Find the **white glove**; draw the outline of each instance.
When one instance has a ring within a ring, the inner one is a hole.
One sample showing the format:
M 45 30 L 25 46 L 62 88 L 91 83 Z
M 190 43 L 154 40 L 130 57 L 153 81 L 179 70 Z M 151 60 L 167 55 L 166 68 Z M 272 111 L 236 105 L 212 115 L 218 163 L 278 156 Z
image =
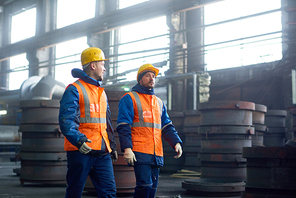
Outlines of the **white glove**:
M 133 166 L 134 165 L 134 161 L 137 161 L 135 156 L 132 150 L 130 149 L 132 148 L 128 148 L 124 149 L 124 156 L 123 156 L 125 161 L 129 164 Z
M 177 143 L 175 146 L 175 151 L 179 154 L 173 157 L 176 158 L 176 159 L 180 157 L 181 157 L 182 153 L 182 148 L 180 144 L 181 143 Z
M 84 142 L 79 149 L 79 152 L 83 154 L 85 154 L 89 153 L 92 149 Z M 91 140 L 87 139 L 86 142 L 91 142 Z

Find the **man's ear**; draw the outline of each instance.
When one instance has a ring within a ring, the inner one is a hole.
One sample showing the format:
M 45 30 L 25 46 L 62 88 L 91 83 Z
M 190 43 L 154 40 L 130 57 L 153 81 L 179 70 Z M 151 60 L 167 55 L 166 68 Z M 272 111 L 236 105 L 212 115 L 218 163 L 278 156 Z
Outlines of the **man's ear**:
M 142 85 L 142 77 L 138 82 L 138 84 Z
M 91 62 L 90 66 L 93 71 L 95 69 L 95 65 L 94 62 Z

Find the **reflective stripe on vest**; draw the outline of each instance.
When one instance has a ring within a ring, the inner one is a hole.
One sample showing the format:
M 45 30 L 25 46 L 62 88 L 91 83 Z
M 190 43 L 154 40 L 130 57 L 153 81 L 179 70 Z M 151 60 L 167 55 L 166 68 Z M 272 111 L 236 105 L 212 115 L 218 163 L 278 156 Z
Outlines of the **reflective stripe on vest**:
M 83 85 L 82 85 L 80 81 L 76 81 L 76 82 L 79 86 L 81 89 L 83 93 L 84 99 L 85 116 L 86 117 L 80 117 L 80 123 L 106 123 L 106 118 L 95 118 L 91 117 L 90 112 L 90 105 L 88 95 L 86 90 Z
M 132 125 L 132 127 L 147 127 L 152 128 L 161 129 L 161 124 L 145 122 L 144 121 L 143 111 L 140 99 L 138 93 L 134 91 L 130 92 L 134 95 L 137 105 L 137 107 L 139 118 L 139 122 L 134 122 Z M 157 97 L 156 97 L 159 103 L 160 111 L 161 112 L 160 117 L 162 116 L 162 101 Z

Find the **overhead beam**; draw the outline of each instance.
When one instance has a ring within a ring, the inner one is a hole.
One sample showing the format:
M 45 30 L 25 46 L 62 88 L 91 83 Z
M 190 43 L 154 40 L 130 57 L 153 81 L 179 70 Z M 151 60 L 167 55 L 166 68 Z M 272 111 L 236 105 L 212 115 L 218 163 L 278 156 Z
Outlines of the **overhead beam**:
M 16 43 L 4 46 L 0 48 L 0 61 L 6 60 L 13 56 L 26 52 L 31 49 L 39 49 L 51 47 L 57 44 L 65 41 L 75 39 L 87 35 L 94 35 L 104 33 L 120 27 L 126 25 L 134 23 L 177 12 L 184 11 L 194 8 L 199 8 L 207 4 L 219 1 L 221 0 L 177 0 L 151 0 L 146 2 L 142 3 L 129 7 L 104 14 L 94 18 L 58 29 L 41 34 Z

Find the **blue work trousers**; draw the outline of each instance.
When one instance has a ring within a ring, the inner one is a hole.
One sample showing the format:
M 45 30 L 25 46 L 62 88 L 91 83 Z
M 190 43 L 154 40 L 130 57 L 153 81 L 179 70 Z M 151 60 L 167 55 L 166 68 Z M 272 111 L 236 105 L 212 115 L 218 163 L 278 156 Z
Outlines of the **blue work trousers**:
M 136 178 L 136 185 L 134 194 L 134 198 L 154 198 L 156 194 L 158 184 L 159 172 L 159 167 L 146 164 L 135 164 L 134 166 L 134 170 Z
M 98 198 L 116 198 L 116 187 L 113 169 L 113 166 L 110 154 L 105 155 L 96 157 L 86 155 L 81 153 L 77 151 L 67 151 L 67 167 L 68 169 L 66 178 L 68 186 L 67 186 L 65 198 L 81 198 L 85 183 L 87 179 L 88 175 L 89 175 L 92 182 L 97 192 Z

